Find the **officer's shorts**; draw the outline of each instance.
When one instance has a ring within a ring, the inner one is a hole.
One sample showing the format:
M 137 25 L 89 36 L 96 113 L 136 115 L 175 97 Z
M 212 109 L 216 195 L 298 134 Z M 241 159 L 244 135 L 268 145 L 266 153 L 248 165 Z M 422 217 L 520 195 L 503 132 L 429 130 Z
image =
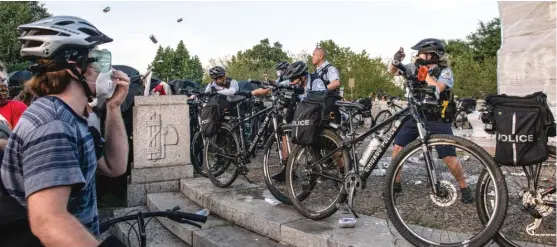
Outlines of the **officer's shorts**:
M 419 134 L 416 123 L 413 119 L 409 119 L 403 126 L 395 138 L 394 143 L 395 144 L 403 147 L 407 145 L 411 142 L 418 138 Z M 442 134 L 453 135 L 451 123 L 445 123 L 437 121 L 426 121 L 426 130 L 433 134 Z M 441 159 L 448 156 L 456 156 L 455 146 L 443 146 L 439 145 L 435 147 L 438 154 Z

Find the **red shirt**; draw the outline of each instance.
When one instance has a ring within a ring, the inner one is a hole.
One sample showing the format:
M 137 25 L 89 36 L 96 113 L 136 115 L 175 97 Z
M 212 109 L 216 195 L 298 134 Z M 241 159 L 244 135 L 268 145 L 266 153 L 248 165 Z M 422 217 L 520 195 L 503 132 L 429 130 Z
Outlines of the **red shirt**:
M 0 113 L 8 122 L 10 126 L 10 129 L 14 129 L 23 113 L 26 109 L 27 105 L 20 101 L 12 100 L 7 100 L 6 104 L 2 106 L 0 106 Z

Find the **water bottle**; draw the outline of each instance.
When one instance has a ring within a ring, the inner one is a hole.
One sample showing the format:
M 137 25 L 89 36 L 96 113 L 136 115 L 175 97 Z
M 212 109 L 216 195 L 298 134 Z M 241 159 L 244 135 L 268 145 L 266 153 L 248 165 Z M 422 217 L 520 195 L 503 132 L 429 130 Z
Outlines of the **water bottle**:
M 359 161 L 359 164 L 362 166 L 366 166 L 369 161 L 371 157 L 372 152 L 376 150 L 379 146 L 381 144 L 382 140 L 379 136 L 377 136 L 373 138 L 368 145 L 362 157 Z

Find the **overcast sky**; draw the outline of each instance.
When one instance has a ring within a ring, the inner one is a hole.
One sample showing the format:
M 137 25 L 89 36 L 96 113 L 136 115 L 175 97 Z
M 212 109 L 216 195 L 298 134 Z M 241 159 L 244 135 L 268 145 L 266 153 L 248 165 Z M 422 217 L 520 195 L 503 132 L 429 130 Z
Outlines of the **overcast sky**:
M 391 57 L 401 45 L 409 52 L 410 47 L 421 39 L 431 37 L 446 39 L 464 38 L 476 29 L 479 21 L 487 21 L 499 16 L 497 1 L 450 1 L 430 0 L 428 1 L 361 1 L 351 2 L 309 1 L 303 2 L 279 1 L 175 2 L 87 2 L 83 1 L 61 2 L 44 2 L 49 12 L 55 15 L 74 15 L 88 20 L 103 32 L 113 38 L 115 42 L 102 46 L 113 52 L 113 64 L 124 64 L 134 67 L 143 73 L 154 57 L 159 45 L 174 47 L 183 39 L 190 54 L 198 55 L 206 68 L 210 59 L 233 55 L 239 50 L 247 49 L 258 43 L 260 39 L 268 38 L 273 42 L 278 41 L 283 44 L 284 49 L 293 53 L 311 52 L 319 40 L 333 39 L 338 45 L 351 47 L 355 51 L 365 50 L 373 56 Z M 149 38 L 152 33 L 160 42 L 154 45 Z M 103 13 L 104 7 L 111 7 L 110 13 Z M 183 21 L 178 23 L 180 17 Z

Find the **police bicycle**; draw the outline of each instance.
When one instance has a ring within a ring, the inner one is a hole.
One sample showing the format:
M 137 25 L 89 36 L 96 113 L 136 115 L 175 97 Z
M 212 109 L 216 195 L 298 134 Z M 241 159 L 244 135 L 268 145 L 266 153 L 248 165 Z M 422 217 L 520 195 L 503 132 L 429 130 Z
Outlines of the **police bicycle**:
M 375 117 L 375 121 L 378 122 L 382 122 L 389 118 L 397 112 L 403 109 L 404 108 L 399 105 L 397 105 L 394 101 L 398 99 L 397 97 L 393 97 L 385 94 L 388 109 L 383 110 L 378 113 Z M 385 131 L 386 130 L 390 129 L 392 123 L 389 124 L 384 127 Z
M 132 246 L 131 235 L 131 231 L 133 230 L 137 239 L 137 243 L 142 247 L 147 247 L 147 242 L 146 227 L 151 220 L 156 217 L 164 217 L 178 223 L 187 224 L 200 228 L 202 227 L 197 223 L 205 223 L 207 220 L 207 216 L 182 212 L 177 210 L 181 209 L 177 206 L 171 210 L 147 212 L 141 212 L 133 213 L 139 210 L 132 210 L 126 215 L 108 220 L 99 224 L 100 233 L 102 234 L 118 223 L 126 223 L 130 227 L 127 234 L 127 246 Z M 132 224 L 127 221 L 136 221 Z M 137 224 L 138 231 L 134 226 Z
M 412 244 L 418 246 L 481 246 L 489 241 L 497 231 L 505 218 L 507 197 L 503 174 L 491 157 L 484 149 L 468 140 L 451 135 L 431 134 L 426 131 L 423 110 L 428 107 L 439 108 L 438 94 L 436 88 L 422 86 L 414 75 L 410 73 L 399 63 L 393 63 L 404 75 L 407 79 L 405 83 L 409 105 L 360 136 L 345 141 L 331 128 L 325 127 L 312 146 L 296 145 L 289 156 L 286 174 L 288 196 L 296 210 L 307 218 L 318 220 L 332 216 L 340 208 L 348 209 L 358 219 L 353 209 L 354 197 L 357 191 L 366 189 L 366 183 L 381 158 L 405 122 L 415 120 L 419 133 L 419 138 L 409 144 L 395 157 L 389 166 L 383 190 L 384 201 L 389 219 L 401 235 Z M 493 182 L 494 209 L 490 219 L 484 224 L 478 220 L 458 229 L 459 217 L 468 217 L 467 221 L 476 219 L 476 206 L 456 203 L 458 195 L 454 179 L 444 163 L 437 159 L 436 149 L 453 145 L 458 160 L 462 162 L 474 159 L 469 165 L 479 164 L 478 168 L 465 167 L 467 180 L 471 185 L 484 169 Z M 355 146 L 370 135 L 375 135 L 362 157 L 355 153 Z M 395 195 L 394 187 L 397 175 L 401 175 L 401 181 L 406 191 Z M 355 109 L 362 106 L 354 103 L 337 102 L 337 106 Z M 394 124 L 385 132 L 375 133 L 390 124 Z M 424 155 L 424 161 L 420 162 L 414 155 Z M 449 213 L 457 213 L 457 217 L 450 217 Z M 421 167 L 425 172 L 416 175 Z M 332 187 L 318 191 L 327 185 Z M 357 163 L 364 166 L 362 171 Z M 435 212 L 436 208 L 443 212 Z M 406 200 L 405 196 L 412 197 Z
M 247 164 L 251 162 L 251 157 L 254 157 L 257 144 L 267 130 L 271 133 L 265 143 L 263 168 L 265 183 L 270 191 L 276 199 L 286 204 L 290 203 L 284 191 L 277 186 L 277 182 L 273 180 L 270 170 L 273 166 L 270 161 L 276 148 L 279 161 L 283 160 L 286 154 L 283 153 L 283 145 L 285 145 L 289 154 L 291 148 L 289 138 L 289 133 L 290 129 L 285 127 L 284 120 L 285 118 L 283 110 L 286 104 L 291 105 L 288 101 L 297 98 L 296 94 L 304 93 L 288 86 L 282 86 L 264 85 L 259 82 L 252 81 L 252 82 L 259 83 L 264 87 L 272 89 L 272 105 L 248 117 L 243 117 L 240 111 L 240 105 L 250 99 L 244 95 L 227 96 L 226 99 L 237 111 L 237 116 L 224 116 L 225 121 L 221 123 L 214 136 L 205 138 L 204 155 L 204 168 L 207 173 L 208 177 L 215 186 L 223 188 L 230 186 L 237 178 L 241 174 L 251 183 L 251 181 L 245 176 L 249 171 Z M 263 115 L 266 116 L 248 147 L 246 144 L 244 133 L 244 123 L 252 119 Z M 290 95 L 289 99 L 284 99 L 284 95 Z M 279 168 L 285 164 L 280 163 Z M 286 144 L 282 144 L 285 138 Z

